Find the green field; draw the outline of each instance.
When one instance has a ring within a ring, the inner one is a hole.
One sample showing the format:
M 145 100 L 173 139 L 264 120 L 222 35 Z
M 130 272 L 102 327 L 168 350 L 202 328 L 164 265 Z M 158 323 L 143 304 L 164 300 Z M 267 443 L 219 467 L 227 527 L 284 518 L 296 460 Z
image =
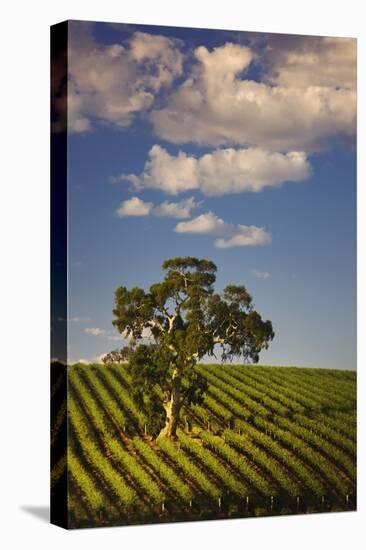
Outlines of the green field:
M 356 509 L 356 373 L 352 371 L 301 368 L 230 365 L 201 365 L 197 367 L 210 384 L 204 403 L 182 411 L 177 444 L 162 438 L 155 440 L 149 435 L 149 418 L 139 409 L 131 398 L 130 382 L 126 365 L 78 365 L 68 366 L 68 405 L 59 398 L 59 406 L 53 415 L 53 445 L 57 447 L 57 437 L 68 421 L 68 467 L 62 452 L 54 464 L 51 477 L 53 490 L 60 484 L 68 482 L 69 526 L 74 527 L 176 521 L 350 510 Z M 56 381 L 53 388 L 55 402 L 60 391 Z

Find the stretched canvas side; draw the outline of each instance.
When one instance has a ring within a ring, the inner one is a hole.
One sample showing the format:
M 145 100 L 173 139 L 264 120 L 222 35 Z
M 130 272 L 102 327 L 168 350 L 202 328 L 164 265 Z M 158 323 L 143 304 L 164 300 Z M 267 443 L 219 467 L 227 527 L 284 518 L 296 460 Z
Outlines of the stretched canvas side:
M 51 427 L 51 523 L 67 528 L 68 522 L 67 495 L 68 491 L 67 460 L 67 317 L 67 171 L 67 51 L 68 23 L 64 22 L 51 27 L 51 376 L 51 399 L 50 403 Z

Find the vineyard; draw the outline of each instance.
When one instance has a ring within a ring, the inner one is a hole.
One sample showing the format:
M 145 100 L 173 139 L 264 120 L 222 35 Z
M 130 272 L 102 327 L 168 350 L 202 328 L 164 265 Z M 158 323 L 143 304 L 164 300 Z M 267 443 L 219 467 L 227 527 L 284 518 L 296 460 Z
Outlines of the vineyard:
M 57 446 L 58 434 L 68 425 L 68 458 L 61 452 L 51 471 L 51 485 L 68 484 L 69 527 L 75 527 L 176 521 L 350 510 L 356 509 L 356 373 L 351 371 L 232 365 L 198 365 L 198 370 L 206 378 L 209 385 L 203 404 L 181 411 L 177 444 L 163 438 L 153 439 L 149 433 L 149 419 L 132 399 L 127 365 L 78 365 L 68 366 L 68 405 L 59 397 L 59 405 L 52 418 L 52 445 Z M 61 386 L 56 379 L 52 391 L 55 402 Z

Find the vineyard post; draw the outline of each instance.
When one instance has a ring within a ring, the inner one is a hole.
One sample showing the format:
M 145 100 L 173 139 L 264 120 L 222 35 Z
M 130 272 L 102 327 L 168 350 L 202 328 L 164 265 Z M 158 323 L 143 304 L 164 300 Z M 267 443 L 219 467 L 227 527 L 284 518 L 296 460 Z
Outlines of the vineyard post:
M 246 496 L 246 509 L 248 512 L 249 508 L 249 496 Z
M 299 511 L 300 503 L 300 497 L 298 496 L 296 497 L 297 507 L 297 511 Z
M 165 510 L 165 503 L 163 500 L 161 506 L 161 510 L 164 514 Z
M 348 507 L 349 501 L 349 494 L 346 494 L 346 504 Z
M 222 505 L 221 498 L 220 496 L 218 499 L 218 503 L 220 510 L 221 508 L 221 503 Z
M 145 422 L 144 431 L 145 436 L 147 436 L 147 425 Z
M 274 500 L 273 494 L 270 498 L 270 507 L 271 511 L 273 510 L 273 506 Z

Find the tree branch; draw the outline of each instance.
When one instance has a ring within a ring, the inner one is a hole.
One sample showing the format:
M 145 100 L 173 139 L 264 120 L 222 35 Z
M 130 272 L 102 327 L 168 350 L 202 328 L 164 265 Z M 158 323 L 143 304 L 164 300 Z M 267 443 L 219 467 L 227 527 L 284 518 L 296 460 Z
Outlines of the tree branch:
M 166 331 L 161 323 L 161 322 L 156 319 L 155 319 L 151 321 L 152 326 L 156 325 L 163 333 L 166 332 Z
M 225 344 L 225 338 L 214 338 L 213 343 L 214 345 L 219 344 Z

